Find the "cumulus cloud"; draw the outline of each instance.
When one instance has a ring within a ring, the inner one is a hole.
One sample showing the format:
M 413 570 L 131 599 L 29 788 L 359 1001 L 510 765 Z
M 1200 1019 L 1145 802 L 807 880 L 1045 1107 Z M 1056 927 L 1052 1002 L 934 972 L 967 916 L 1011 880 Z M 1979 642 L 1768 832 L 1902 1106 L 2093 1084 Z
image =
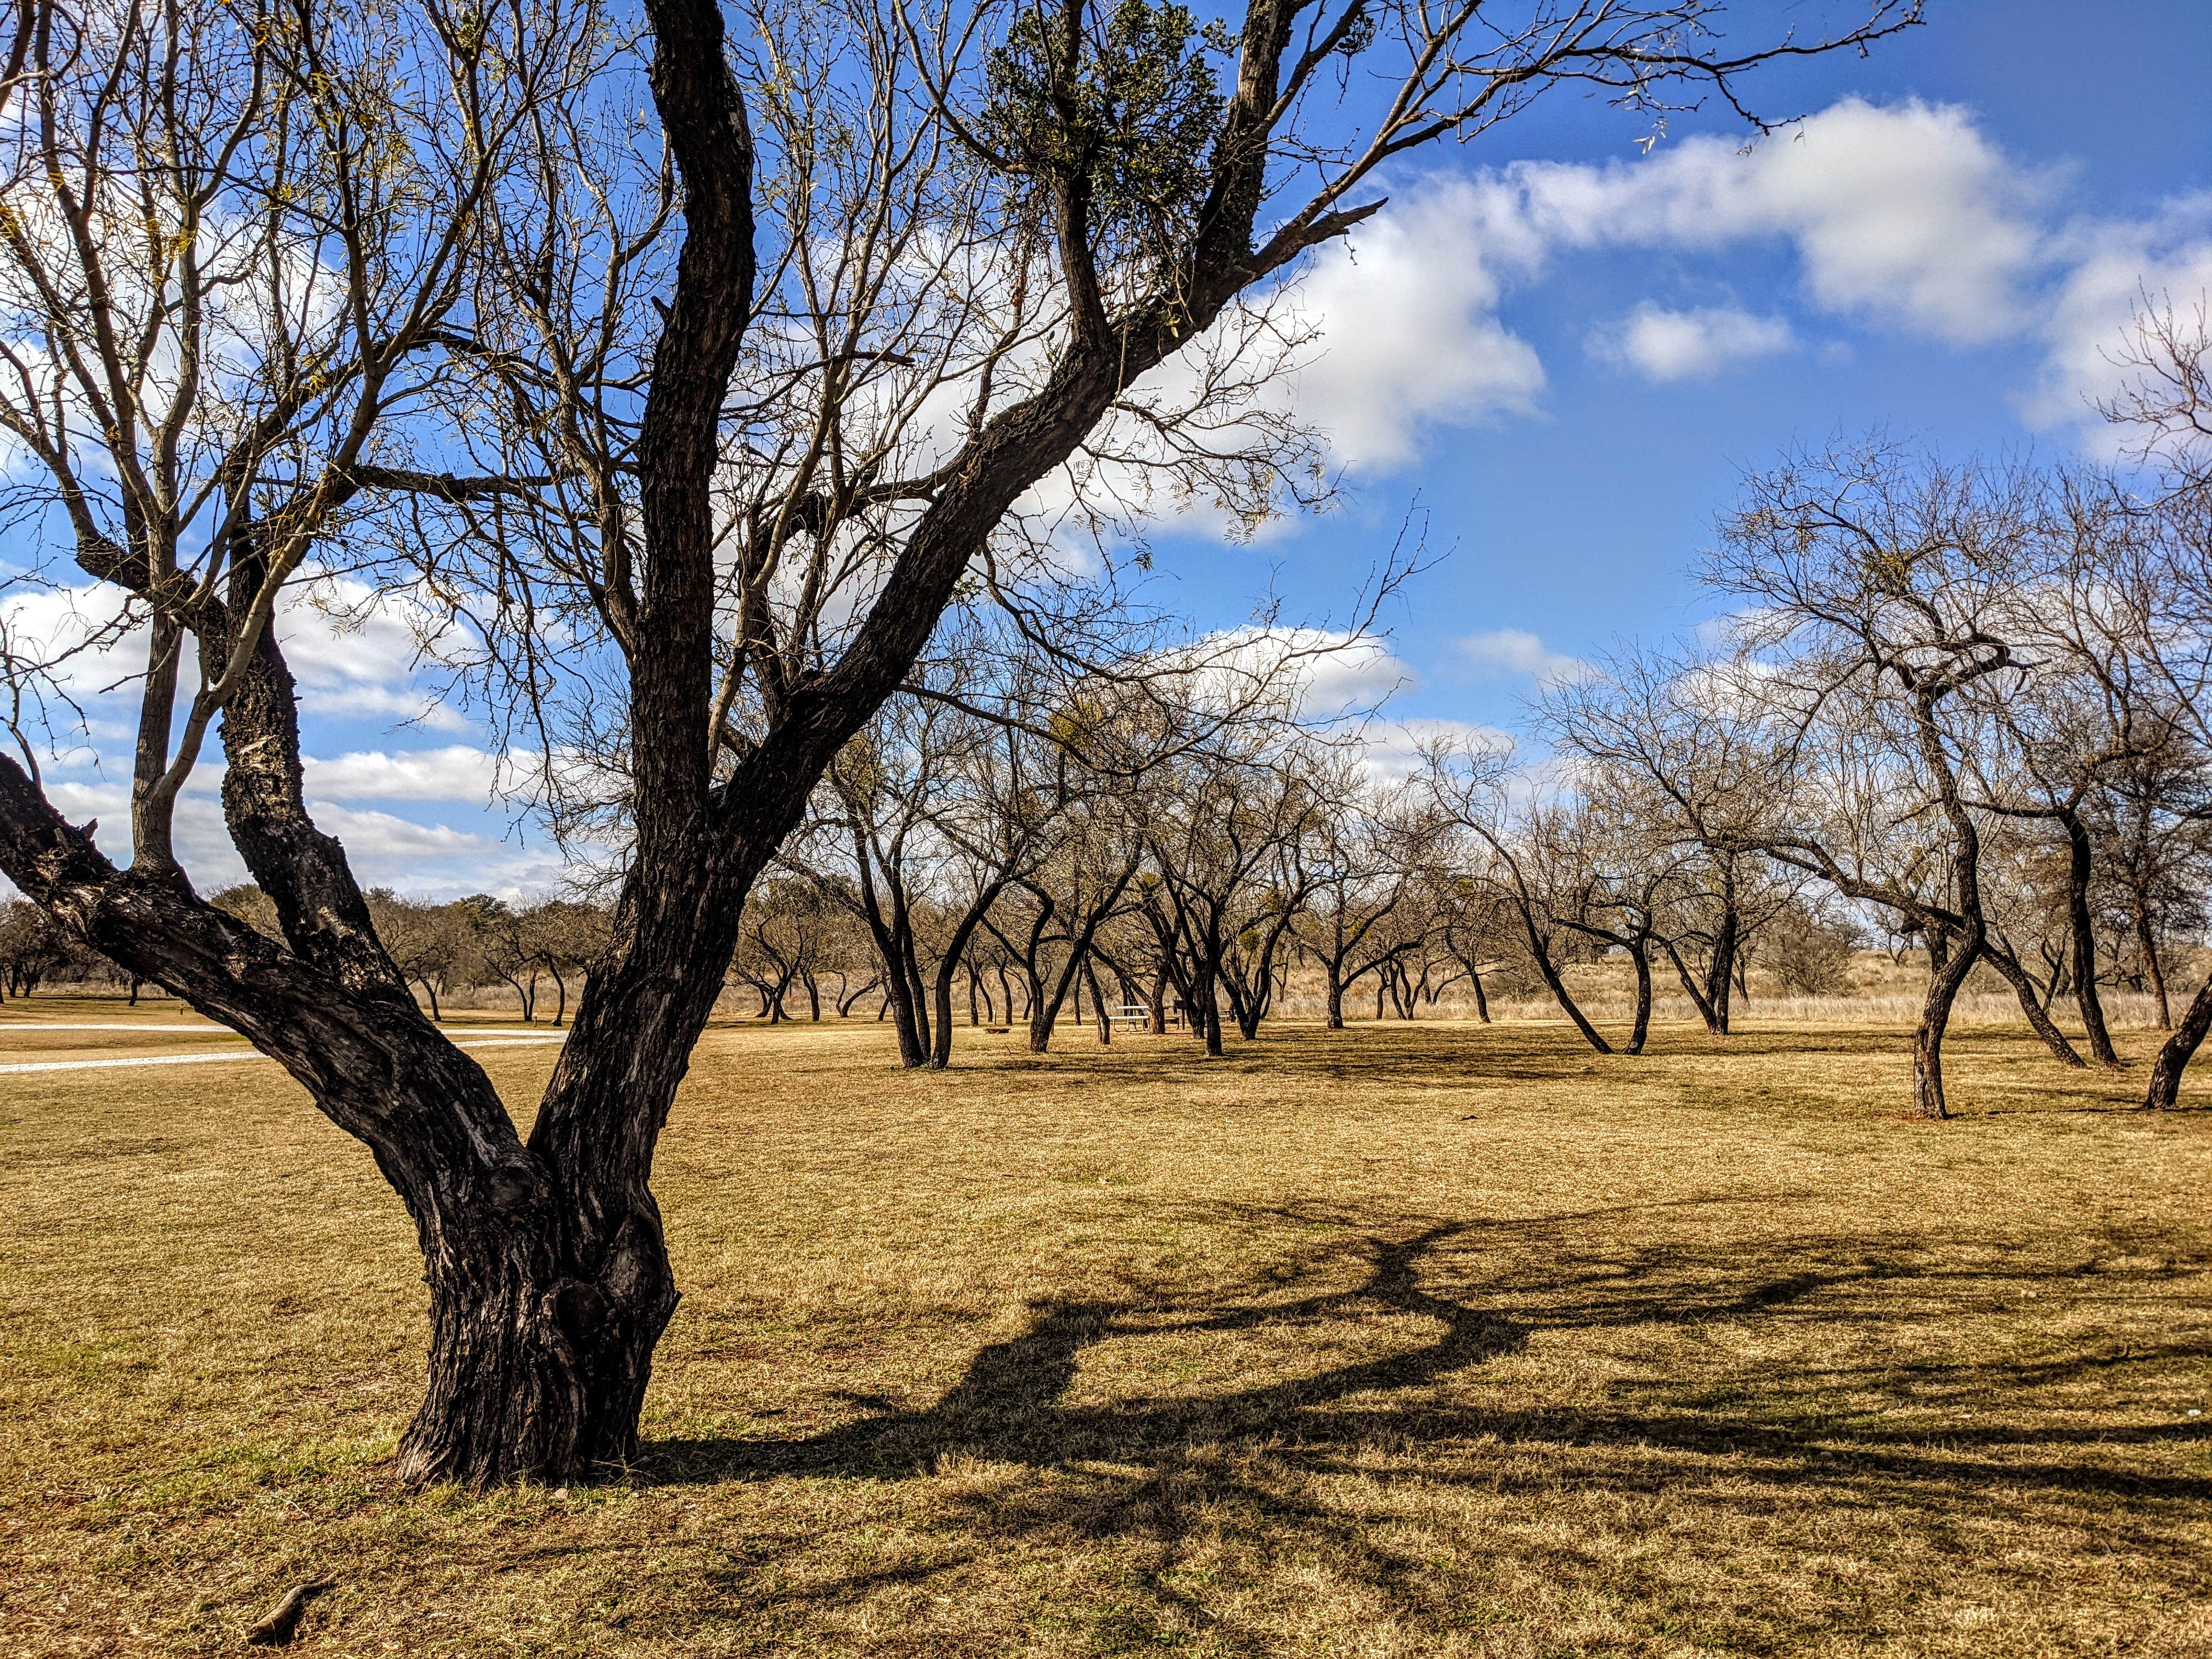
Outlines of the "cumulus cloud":
M 1523 675 L 1534 679 L 1540 689 L 1584 679 L 1592 672 L 1589 665 L 1577 658 L 1550 650 L 1536 634 L 1524 629 L 1507 628 L 1490 630 L 1466 637 L 1458 642 L 1462 653 L 1478 671 L 1492 678 Z
M 2124 359 L 2131 323 L 2138 310 L 2171 306 L 2185 317 L 2212 295 L 2212 191 L 2179 198 L 2144 222 L 2094 222 L 2073 228 L 2063 244 L 2071 265 L 2045 315 L 2041 331 L 2049 351 L 2037 384 L 2021 400 L 2022 414 L 2034 425 L 2048 428 L 2079 423 L 2094 434 L 2102 428 L 2093 405 L 2119 392 L 2134 374 Z
M 1499 414 L 1532 412 L 1545 386 L 1545 372 L 1534 349 L 1502 325 L 1495 313 L 1504 292 L 1502 275 L 1528 252 L 1491 239 L 1480 189 L 1472 180 L 1439 179 L 1418 191 L 1362 231 L 1356 243 L 1333 245 L 1300 289 L 1300 300 L 1320 332 L 1320 349 L 1297 373 L 1293 394 L 1300 415 L 1326 432 L 1338 459 L 1358 469 L 1384 470 L 1410 461 L 1420 430 L 1434 423 L 1465 424 Z
M 1787 320 L 1778 317 L 1760 317 L 1734 307 L 1671 311 L 1646 300 L 1622 319 L 1592 331 L 1585 344 L 1592 357 L 1631 368 L 1654 383 L 1711 377 L 1729 367 L 1792 349 L 1796 339 Z
M 391 752 L 380 750 L 349 752 L 330 760 L 305 760 L 307 789 L 319 799 L 335 801 L 368 799 L 487 803 L 514 781 L 504 775 L 500 759 L 489 751 L 462 744 L 430 750 Z
M 466 730 L 467 721 L 420 682 L 427 644 L 435 641 L 452 625 L 445 613 L 403 594 L 378 594 L 352 578 L 319 574 L 288 592 L 276 629 L 299 687 L 301 708 L 307 712 L 348 719 L 386 719 L 450 731 Z
M 1717 137 L 1694 137 L 1642 160 L 1596 166 L 1521 162 L 1494 175 L 1490 186 L 1505 198 L 1491 213 L 1525 220 L 1528 235 L 1550 247 L 1648 246 L 1713 251 L 1752 239 L 1778 238 L 1794 245 L 1809 299 L 1826 312 L 1862 315 L 1960 344 L 1985 342 L 2017 329 L 2027 311 L 2023 286 L 2043 257 L 2040 218 L 2051 194 L 2049 179 L 2008 158 L 1981 133 L 1966 108 L 1912 101 L 1883 107 L 1853 96 L 1747 149 Z
M 1386 784 L 1401 781 L 1419 769 L 1424 753 L 1437 745 L 1475 747 L 1503 753 L 1515 747 L 1510 735 L 1495 727 L 1479 723 L 1438 718 L 1413 718 L 1392 725 L 1370 727 L 1363 736 L 1360 763 L 1372 781 Z
M 1299 295 L 1321 340 L 1293 386 L 1299 416 L 1328 432 L 1339 460 L 1357 470 L 1385 471 L 1410 462 L 1426 428 L 1535 412 L 1547 384 L 1535 349 L 1499 318 L 1511 292 L 1571 252 L 1625 248 L 1709 254 L 1763 240 L 1793 249 L 1805 302 L 1816 311 L 1966 347 L 2031 331 L 2061 247 L 2049 226 L 2052 179 L 2008 155 L 1980 131 L 1970 110 L 1915 100 L 1881 106 L 1854 96 L 1748 149 L 1720 137 L 1694 137 L 1639 159 L 1599 165 L 1525 162 L 1471 174 L 1418 179 L 1348 241 L 1323 252 Z M 1794 337 L 1786 320 L 1730 308 L 1666 310 L 1655 299 L 1594 337 L 1592 349 L 1659 381 L 1685 379 L 1790 348 Z

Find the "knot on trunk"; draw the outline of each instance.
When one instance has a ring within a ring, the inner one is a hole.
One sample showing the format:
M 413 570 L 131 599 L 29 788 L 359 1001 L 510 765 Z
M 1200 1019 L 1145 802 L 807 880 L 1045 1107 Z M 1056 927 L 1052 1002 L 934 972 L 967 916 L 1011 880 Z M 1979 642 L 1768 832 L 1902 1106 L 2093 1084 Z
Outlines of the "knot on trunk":
M 526 1164 L 501 1166 L 492 1173 L 486 1182 L 486 1196 L 490 1207 L 504 1214 L 513 1215 L 528 1209 L 537 1195 L 539 1186 L 535 1172 Z
M 610 1310 L 608 1299 L 596 1285 L 573 1278 L 561 1282 L 546 1297 L 546 1315 L 576 1348 L 587 1351 L 597 1346 L 596 1336 L 605 1324 Z
M 668 1291 L 665 1255 L 659 1227 L 651 1218 L 634 1210 L 624 1218 L 599 1281 L 607 1296 L 627 1307 L 658 1298 Z

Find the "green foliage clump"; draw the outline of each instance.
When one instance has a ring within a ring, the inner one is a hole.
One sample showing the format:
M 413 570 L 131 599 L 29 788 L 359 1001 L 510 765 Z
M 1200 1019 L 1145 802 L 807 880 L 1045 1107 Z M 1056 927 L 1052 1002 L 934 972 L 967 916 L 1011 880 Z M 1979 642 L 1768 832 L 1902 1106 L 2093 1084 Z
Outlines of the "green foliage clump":
M 1200 25 L 1182 4 L 1121 0 L 1109 12 L 1021 10 L 988 61 L 984 132 L 1009 169 L 1085 195 L 1097 231 L 1150 239 L 1188 220 L 1206 185 L 1206 150 L 1225 105 L 1210 57 L 1233 52 L 1236 38 L 1218 21 Z

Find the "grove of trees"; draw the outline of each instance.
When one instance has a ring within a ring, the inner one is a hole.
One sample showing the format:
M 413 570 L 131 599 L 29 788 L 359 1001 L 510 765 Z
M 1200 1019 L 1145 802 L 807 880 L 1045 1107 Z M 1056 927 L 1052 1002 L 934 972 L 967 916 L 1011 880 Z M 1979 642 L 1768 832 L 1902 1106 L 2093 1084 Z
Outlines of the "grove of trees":
M 108 963 L 245 1034 L 372 1153 L 415 1222 L 430 1298 L 428 1388 L 398 1459 L 406 1481 L 560 1479 L 632 1457 L 655 1348 L 678 1300 L 650 1173 L 693 1044 L 733 985 L 769 1019 L 881 1018 L 908 1066 L 951 1064 L 961 1022 L 1115 1040 L 1119 1009 L 1221 1055 L 1310 979 L 1328 1023 L 1540 989 L 1595 1051 L 1644 1054 L 1669 984 L 1725 1038 L 1759 970 L 1797 995 L 1835 992 L 1866 938 L 1927 966 L 1911 1063 L 1915 1109 L 1944 1116 L 1943 1037 L 1969 982 L 1993 975 L 2060 1066 L 2118 1067 L 2106 994 L 2139 987 L 2172 1030 L 2145 1087 L 2163 1108 L 2212 1024 L 2212 975 L 2195 987 L 2212 812 L 2212 494 L 2203 319 L 2146 311 L 2115 470 L 1955 461 L 1878 437 L 1794 454 L 1747 481 L 1705 564 L 1734 619 L 1711 641 L 1620 651 L 1538 699 L 1528 736 L 1435 738 L 1401 776 L 1376 772 L 1359 724 L 1308 709 L 1306 665 L 1364 632 L 1278 625 L 1192 641 L 1138 608 L 1121 577 L 1150 514 L 1197 501 L 1248 526 L 1322 494 L 1313 435 L 1265 398 L 1302 343 L 1285 284 L 1378 210 L 1377 171 L 1443 139 L 1476 140 L 1562 86 L 1651 118 L 1707 96 L 1744 112 L 1754 70 L 1779 57 L 1868 46 L 1918 20 L 1910 0 L 1875 0 L 1855 28 L 1727 40 L 1713 0 L 1473 0 L 1443 8 L 1249 0 L 1233 30 L 1164 3 L 654 0 L 241 9 L 223 0 L 24 0 L 0 53 L 0 425 L 10 447 L 6 510 L 45 555 L 19 584 L 99 584 L 109 618 L 49 659 L 3 644 L 16 757 L 0 757 L 0 869 L 27 898 L 0 920 L 10 992 Z M 273 618 L 302 589 L 332 605 L 349 592 L 407 598 L 424 653 L 535 766 L 548 822 L 614 850 L 605 899 L 421 903 L 368 888 L 307 805 L 297 693 Z M 79 657 L 140 649 L 127 865 L 55 807 L 39 764 Z M 571 1031 L 526 1134 L 440 1018 L 457 992 L 495 983 Z M 204 897 L 176 860 L 176 807 L 214 742 L 225 824 L 252 884 Z M 1629 1029 L 1607 1035 L 1575 989 L 1597 962 L 1626 974 Z

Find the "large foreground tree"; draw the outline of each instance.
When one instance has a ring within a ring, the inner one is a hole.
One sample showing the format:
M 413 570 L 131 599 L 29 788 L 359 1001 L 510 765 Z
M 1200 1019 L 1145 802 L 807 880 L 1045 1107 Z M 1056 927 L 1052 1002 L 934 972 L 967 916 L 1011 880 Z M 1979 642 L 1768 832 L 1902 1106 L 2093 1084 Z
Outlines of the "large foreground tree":
M 433 1326 L 426 1396 L 398 1453 L 405 1480 L 559 1477 L 634 1457 L 653 1355 L 678 1297 L 650 1178 L 656 1141 L 733 954 L 744 899 L 842 746 L 895 694 L 954 599 L 1048 585 L 1070 532 L 1106 532 L 1157 488 L 1250 515 L 1304 473 L 1296 432 L 1254 396 L 1292 337 L 1277 283 L 1382 205 L 1364 186 L 1382 165 L 1437 139 L 1475 137 L 1562 85 L 1649 113 L 1711 96 L 1741 111 L 1743 74 L 1770 58 L 1863 45 L 1916 20 L 1911 0 L 1881 0 L 1832 36 L 1724 43 L 1714 0 L 1458 0 L 1440 9 L 1368 1 L 1249 0 L 1232 33 L 1167 4 L 643 0 L 643 16 L 564 0 L 259 8 L 216 0 L 19 0 L 6 44 L 0 410 L 17 458 L 16 520 L 112 595 L 107 641 L 146 649 L 129 865 L 118 868 L 42 791 L 33 732 L 0 768 L 0 870 L 76 935 L 252 1039 L 371 1152 L 417 1225 Z M 274 623 L 289 590 L 343 568 L 407 584 L 426 642 L 545 751 L 549 787 L 580 771 L 623 848 L 616 918 L 526 1139 L 480 1069 L 418 1012 L 340 846 L 307 813 L 294 682 Z M 177 863 L 170 823 L 184 782 L 219 729 L 229 836 L 277 914 L 280 943 L 203 901 Z

